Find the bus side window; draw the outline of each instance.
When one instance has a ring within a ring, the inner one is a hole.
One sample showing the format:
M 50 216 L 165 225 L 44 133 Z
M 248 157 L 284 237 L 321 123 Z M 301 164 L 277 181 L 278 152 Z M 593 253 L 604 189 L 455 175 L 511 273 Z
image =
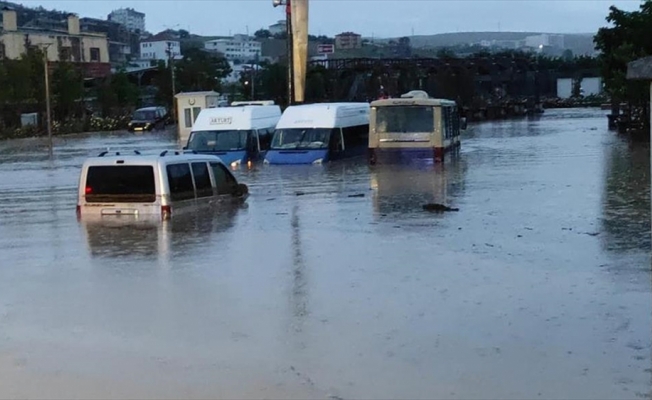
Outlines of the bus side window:
M 215 189 L 218 195 L 232 194 L 237 187 L 237 182 L 233 176 L 222 164 L 218 163 L 210 163 L 211 168 L 215 182 Z

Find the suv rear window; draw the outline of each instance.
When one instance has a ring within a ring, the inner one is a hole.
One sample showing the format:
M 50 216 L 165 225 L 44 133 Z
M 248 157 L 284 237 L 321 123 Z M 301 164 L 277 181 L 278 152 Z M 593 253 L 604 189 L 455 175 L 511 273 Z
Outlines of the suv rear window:
M 109 202 L 116 203 L 151 203 L 156 201 L 156 197 L 154 171 L 152 166 L 93 166 L 88 168 L 85 190 L 86 198 L 86 202 L 91 203 Z

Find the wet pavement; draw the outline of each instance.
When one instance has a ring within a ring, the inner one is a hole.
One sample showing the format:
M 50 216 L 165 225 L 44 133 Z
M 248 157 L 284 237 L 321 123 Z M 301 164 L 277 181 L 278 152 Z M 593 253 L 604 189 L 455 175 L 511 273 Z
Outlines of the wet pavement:
M 235 174 L 250 186 L 251 196 L 244 206 L 226 206 L 213 216 L 190 214 L 165 223 L 87 224 L 76 221 L 75 212 L 77 178 L 84 158 L 103 151 L 160 150 L 178 145 L 166 135 L 98 134 L 57 139 L 53 161 L 40 139 L 0 142 L 0 397 L 119 398 L 508 398 L 623 399 L 652 397 L 652 316 L 650 258 L 650 178 L 649 147 L 631 145 L 607 130 L 605 113 L 599 110 L 551 110 L 540 118 L 478 124 L 464 134 L 461 153 L 442 165 L 369 166 L 361 159 L 320 166 L 258 166 Z M 461 211 L 440 214 L 423 211 L 423 203 L 444 203 Z

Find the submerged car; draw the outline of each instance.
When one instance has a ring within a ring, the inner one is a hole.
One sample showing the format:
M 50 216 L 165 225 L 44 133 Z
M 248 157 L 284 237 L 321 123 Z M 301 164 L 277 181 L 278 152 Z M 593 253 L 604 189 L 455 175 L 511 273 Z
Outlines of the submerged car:
M 219 157 L 212 155 L 204 155 L 165 151 L 158 155 L 127 155 L 102 153 L 98 156 L 87 159 L 83 165 L 79 180 L 77 212 L 80 217 L 87 216 L 101 217 L 106 216 L 160 216 L 165 220 L 172 215 L 202 204 L 209 204 L 223 200 L 245 200 L 248 196 L 248 186 L 239 183 Z
M 134 112 L 131 120 L 128 125 L 128 130 L 131 132 L 151 131 L 157 129 L 164 129 L 168 122 L 169 118 L 168 112 L 165 107 L 147 107 L 139 109 Z

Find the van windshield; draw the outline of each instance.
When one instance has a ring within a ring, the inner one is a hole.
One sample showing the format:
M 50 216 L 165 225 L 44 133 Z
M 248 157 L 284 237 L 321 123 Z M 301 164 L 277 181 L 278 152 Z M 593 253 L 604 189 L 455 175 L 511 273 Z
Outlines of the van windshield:
M 280 129 L 275 131 L 271 146 L 272 149 L 319 149 L 328 148 L 330 137 L 333 130 L 332 128 L 294 128 L 290 129 Z
M 138 110 L 134 112 L 133 116 L 133 120 L 142 121 L 156 120 L 156 115 L 155 111 L 151 110 Z
M 245 150 L 247 142 L 248 134 L 252 131 L 248 130 L 225 130 L 223 131 L 200 131 L 192 133 L 187 146 L 189 150 L 193 150 L 199 152 L 233 151 Z
M 381 133 L 417 133 L 432 132 L 434 129 L 434 111 L 432 106 L 391 106 L 387 107 L 378 107 L 376 110 L 376 132 Z
M 156 198 L 154 171 L 153 166 L 134 166 L 116 165 L 114 166 L 92 166 L 88 168 L 85 190 L 86 202 L 90 203 L 107 202 L 119 203 L 154 202 Z

